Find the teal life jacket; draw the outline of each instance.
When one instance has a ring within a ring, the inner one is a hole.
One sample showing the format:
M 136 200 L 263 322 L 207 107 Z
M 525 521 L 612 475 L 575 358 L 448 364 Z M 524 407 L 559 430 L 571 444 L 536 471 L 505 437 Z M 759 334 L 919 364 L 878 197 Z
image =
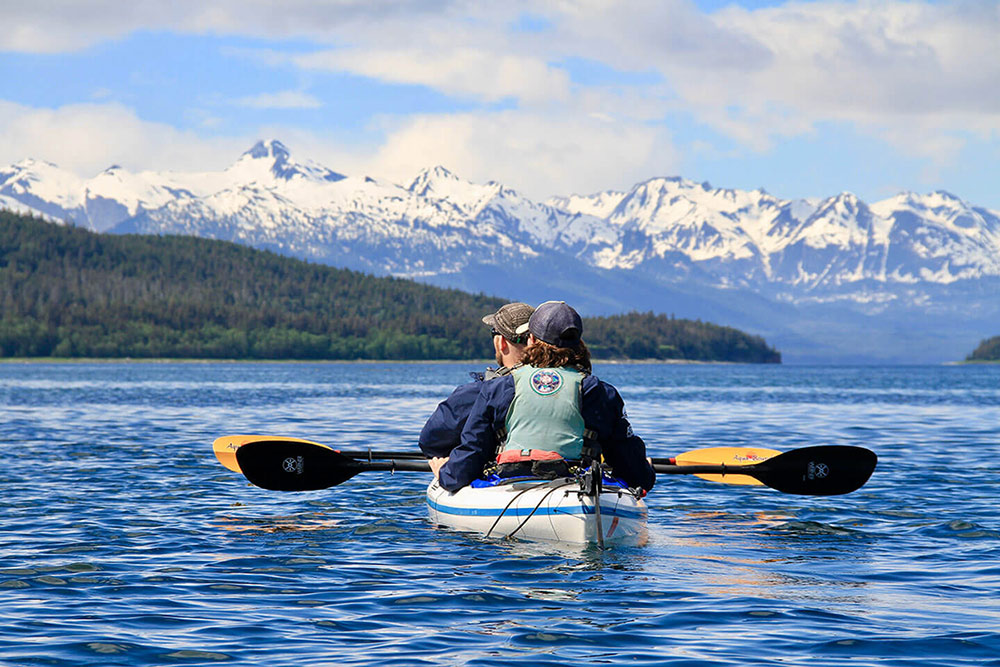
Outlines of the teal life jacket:
M 515 450 L 538 450 L 555 452 L 568 460 L 580 460 L 584 451 L 585 425 L 581 410 L 583 372 L 570 368 L 537 368 L 530 366 L 522 366 L 512 371 L 515 384 L 515 393 L 507 413 L 500 452 Z

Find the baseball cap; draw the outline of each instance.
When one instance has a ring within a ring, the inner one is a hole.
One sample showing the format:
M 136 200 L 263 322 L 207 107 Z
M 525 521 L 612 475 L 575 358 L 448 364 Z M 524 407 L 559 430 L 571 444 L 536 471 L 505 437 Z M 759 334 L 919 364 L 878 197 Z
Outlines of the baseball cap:
M 582 319 L 577 311 L 562 301 L 547 301 L 536 308 L 529 318 L 527 330 L 538 339 L 557 347 L 570 348 L 577 347 L 581 340 L 583 326 Z
M 482 318 L 483 323 L 489 326 L 496 332 L 512 342 L 525 342 L 527 334 L 526 330 L 519 333 L 518 329 L 526 326 L 534 310 L 529 304 L 518 302 L 505 304 L 495 313 L 487 315 Z

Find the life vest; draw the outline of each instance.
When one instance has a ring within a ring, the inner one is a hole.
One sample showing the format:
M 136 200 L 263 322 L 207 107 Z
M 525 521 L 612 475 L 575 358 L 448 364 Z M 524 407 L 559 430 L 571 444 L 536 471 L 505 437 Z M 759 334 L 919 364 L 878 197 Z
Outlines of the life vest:
M 585 426 L 581 410 L 583 373 L 571 368 L 536 368 L 532 366 L 521 366 L 512 372 L 515 385 L 514 397 L 508 409 L 504 429 L 500 434 L 501 444 L 498 459 L 502 462 L 528 458 L 535 460 L 551 458 L 544 453 L 551 452 L 567 460 L 580 460 L 584 454 Z

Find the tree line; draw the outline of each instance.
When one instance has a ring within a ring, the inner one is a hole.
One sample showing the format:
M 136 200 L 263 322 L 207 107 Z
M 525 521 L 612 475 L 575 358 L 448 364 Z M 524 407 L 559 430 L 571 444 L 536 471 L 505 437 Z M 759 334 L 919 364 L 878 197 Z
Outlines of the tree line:
M 966 361 L 974 362 L 975 361 L 1000 361 L 1000 336 L 995 336 L 988 339 L 983 340 L 971 354 L 967 356 Z
M 204 358 L 209 359 L 374 359 L 397 360 L 492 358 L 492 344 L 480 319 L 507 301 L 500 298 L 319 265 L 228 242 L 182 236 L 121 235 L 99 234 L 69 225 L 61 225 L 0 210 L 0 357 Z M 730 328 L 647 313 L 586 319 L 585 338 L 598 358 L 684 359 L 710 361 L 779 362 L 781 356 L 761 339 Z

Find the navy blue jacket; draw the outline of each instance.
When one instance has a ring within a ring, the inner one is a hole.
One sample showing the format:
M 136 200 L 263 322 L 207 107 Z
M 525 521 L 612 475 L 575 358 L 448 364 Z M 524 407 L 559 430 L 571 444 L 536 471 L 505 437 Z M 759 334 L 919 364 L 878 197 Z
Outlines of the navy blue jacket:
M 459 445 L 462 431 L 483 383 L 483 374 L 473 374 L 479 378 L 471 382 L 458 386 L 449 397 L 440 403 L 422 429 L 418 442 L 420 448 L 427 457 L 448 457 L 453 449 Z
M 630 486 L 651 489 L 655 482 L 655 473 L 646 460 L 645 444 L 632 430 L 624 409 L 624 403 L 615 387 L 588 374 L 583 380 L 581 410 L 586 428 L 595 431 L 606 463 L 611 466 L 615 475 Z M 504 427 L 510 405 L 514 397 L 515 385 L 513 376 L 508 375 L 480 384 L 481 388 L 462 431 L 460 445 L 452 451 L 447 462 L 440 471 L 440 485 L 450 491 L 454 491 L 481 477 L 486 464 L 494 459 L 497 445 L 496 432 Z

